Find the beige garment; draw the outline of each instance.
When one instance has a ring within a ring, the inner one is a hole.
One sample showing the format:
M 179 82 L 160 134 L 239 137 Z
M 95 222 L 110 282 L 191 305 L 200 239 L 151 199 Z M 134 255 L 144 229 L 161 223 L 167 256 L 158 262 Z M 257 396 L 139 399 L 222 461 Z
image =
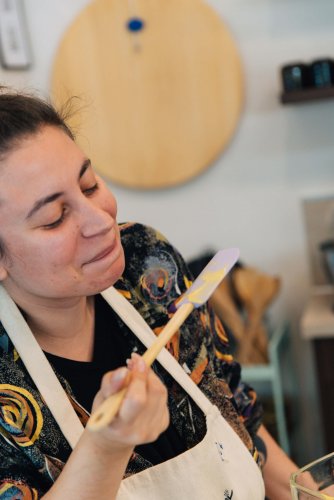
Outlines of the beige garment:
M 193 448 L 174 458 L 132 476 L 122 481 L 116 500 L 229 500 L 264 500 L 264 487 L 261 473 L 247 449 L 240 439 L 221 415 L 217 407 L 212 405 L 206 417 L 207 425 L 207 433 L 203 440 Z
M 261 472 L 246 446 L 223 417 L 217 407 L 211 403 L 168 351 L 164 350 L 157 359 L 183 388 L 201 409 L 206 416 L 207 432 L 203 440 L 191 449 L 174 458 L 145 470 L 122 481 L 116 500 L 260 500 L 264 499 L 264 486 Z M 115 289 L 110 288 L 101 294 L 105 299 L 144 344 L 148 347 L 156 337 L 140 315 Z
M 157 358 L 202 410 L 206 416 L 207 432 L 203 440 L 191 449 L 172 459 L 143 471 L 123 480 L 117 496 L 118 500 L 264 500 L 264 487 L 261 472 L 243 442 L 222 416 L 219 411 L 196 386 L 173 357 L 164 349 Z M 0 318 L 8 334 L 20 355 L 28 371 L 69 443 L 74 447 L 83 430 L 82 425 L 44 354 L 16 305 L 0 285 Z M 106 300 L 144 344 L 148 346 L 155 339 L 155 335 L 140 315 L 112 286 L 102 294 Z

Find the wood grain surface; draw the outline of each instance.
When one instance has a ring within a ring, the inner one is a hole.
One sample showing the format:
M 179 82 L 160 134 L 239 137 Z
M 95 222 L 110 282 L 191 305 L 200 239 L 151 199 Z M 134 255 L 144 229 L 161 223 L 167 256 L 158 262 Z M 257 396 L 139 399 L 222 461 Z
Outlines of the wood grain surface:
M 113 182 L 132 188 L 160 188 L 183 183 L 204 170 L 215 160 L 230 140 L 238 122 L 243 100 L 243 79 L 240 59 L 234 41 L 222 20 L 208 5 L 199 0 L 138 0 L 134 2 L 122 0 L 95 0 L 83 10 L 64 35 L 55 58 L 52 79 L 52 95 L 57 106 L 73 95 L 80 97 L 80 110 L 69 123 L 78 131 L 78 142 L 93 161 L 98 171 Z M 127 21 L 133 17 L 140 17 L 145 23 L 143 30 L 135 34 L 127 30 Z

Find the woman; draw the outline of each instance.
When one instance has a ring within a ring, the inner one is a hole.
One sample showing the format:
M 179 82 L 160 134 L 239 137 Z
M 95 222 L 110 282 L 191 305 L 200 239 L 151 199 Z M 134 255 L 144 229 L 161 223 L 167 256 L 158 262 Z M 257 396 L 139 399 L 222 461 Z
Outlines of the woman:
M 227 339 L 217 319 L 204 307 L 194 312 L 168 346 L 178 364 L 169 356 L 163 368 L 158 362 L 149 370 L 139 356 L 146 348 L 117 314 L 127 321 L 133 305 L 157 335 L 170 316 L 170 307 L 189 285 L 191 278 L 180 255 L 161 235 L 138 224 L 117 225 L 115 199 L 93 169 L 90 161 L 76 145 L 72 133 L 58 113 L 50 105 L 35 97 L 2 90 L 0 97 L 0 278 L 2 284 L 2 328 L 0 332 L 0 498 L 78 498 L 82 499 L 127 498 L 235 498 L 242 482 L 247 484 L 245 498 L 264 498 L 256 463 L 259 459 L 253 442 L 260 424 L 261 412 L 254 393 L 240 382 L 239 366 L 229 356 Z M 262 428 L 258 433 L 266 440 L 269 458 L 266 466 L 275 498 L 288 498 L 288 476 L 294 466 Z M 107 428 L 95 433 L 83 428 L 90 414 L 102 401 L 127 383 L 129 370 L 131 375 L 125 399 L 116 418 Z M 206 441 L 210 434 L 212 402 L 219 410 L 218 426 L 224 441 L 215 441 L 208 452 Z M 98 294 L 114 284 L 126 306 Z M 182 375 L 171 377 L 174 364 L 183 366 Z M 230 472 L 224 478 L 224 471 L 216 473 L 222 465 Z M 74 422 L 71 429 L 67 422 L 67 415 Z M 220 412 L 230 425 L 225 428 Z M 232 445 L 224 439 L 229 431 Z M 240 459 L 236 450 L 241 442 Z M 108 306 L 107 299 L 118 313 Z M 277 472 L 277 460 L 282 464 Z

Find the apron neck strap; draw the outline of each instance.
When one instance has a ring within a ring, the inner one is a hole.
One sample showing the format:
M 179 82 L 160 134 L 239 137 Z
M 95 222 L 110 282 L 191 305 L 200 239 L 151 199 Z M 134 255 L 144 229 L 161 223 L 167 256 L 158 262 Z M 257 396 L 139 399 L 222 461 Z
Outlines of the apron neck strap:
M 72 448 L 76 445 L 83 431 L 83 427 L 69 399 L 46 357 L 32 332 L 17 306 L 8 294 L 2 285 L 0 285 L 0 319 L 8 335 L 20 356 L 27 370 L 58 424 L 65 437 Z
M 112 286 L 101 293 L 103 297 L 120 317 L 123 321 L 148 349 L 157 337 L 137 310 L 130 304 L 126 298 Z M 200 408 L 206 416 L 212 407 L 212 403 L 208 399 L 186 373 L 184 370 L 171 354 L 164 347 L 157 357 L 158 361 L 191 397 Z
M 84 429 L 68 397 L 36 339 L 16 304 L 8 294 L 2 285 L 0 285 L 0 319 L 28 372 L 71 447 L 75 447 Z M 113 286 L 101 293 L 103 297 L 132 331 L 148 349 L 156 338 L 154 333 L 137 311 Z M 179 364 L 168 351 L 164 348 L 156 358 L 159 362 L 185 390 L 207 416 L 212 407 L 211 403 L 190 378 Z

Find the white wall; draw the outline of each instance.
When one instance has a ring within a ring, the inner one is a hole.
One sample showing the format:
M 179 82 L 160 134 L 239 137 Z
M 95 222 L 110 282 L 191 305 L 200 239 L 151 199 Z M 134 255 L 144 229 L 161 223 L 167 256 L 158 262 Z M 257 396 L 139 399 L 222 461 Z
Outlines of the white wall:
M 319 57 L 334 56 L 334 2 L 329 0 L 207 0 L 219 12 L 234 34 L 243 59 L 247 94 L 244 112 L 238 130 L 232 143 L 217 162 L 201 176 L 181 187 L 155 192 L 137 192 L 111 186 L 119 202 L 120 220 L 138 220 L 157 227 L 168 236 L 187 258 L 194 256 L 203 249 L 210 247 L 240 246 L 242 261 L 272 273 L 278 273 L 284 282 L 280 297 L 272 308 L 273 322 L 287 317 L 293 323 L 294 351 L 300 383 L 298 402 L 304 416 L 298 451 L 301 461 L 316 457 L 321 451 L 321 442 L 313 435 L 318 423 L 314 407 L 316 403 L 312 370 L 304 368 L 312 365 L 309 346 L 299 340 L 298 321 L 310 288 L 308 263 L 301 200 L 308 195 L 333 194 L 334 182 L 334 101 L 324 101 L 305 105 L 281 106 L 278 97 L 280 91 L 279 66 L 294 60 L 309 61 Z M 83 6 L 90 3 L 86 0 L 30 0 L 25 2 L 35 62 L 31 70 L 24 72 L 0 71 L 0 82 L 9 84 L 37 88 L 47 95 L 53 56 L 63 32 Z

